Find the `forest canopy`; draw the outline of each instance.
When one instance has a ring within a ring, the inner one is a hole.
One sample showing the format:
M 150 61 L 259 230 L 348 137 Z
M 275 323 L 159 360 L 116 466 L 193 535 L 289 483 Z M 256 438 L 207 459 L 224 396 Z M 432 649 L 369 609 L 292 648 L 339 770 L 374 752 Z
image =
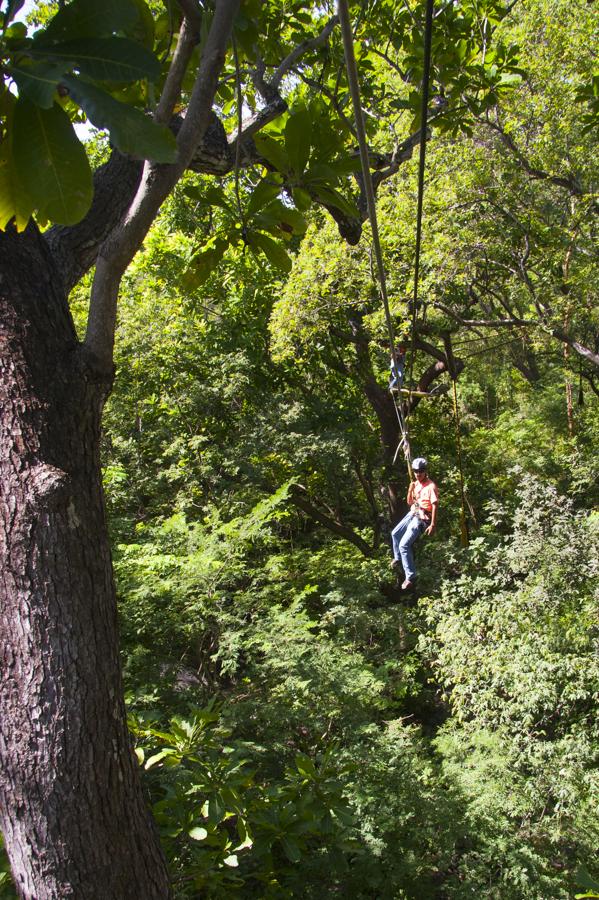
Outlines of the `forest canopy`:
M 466 0 L 434 4 L 427 127 L 421 113 L 426 2 L 349 3 L 393 333 L 406 355 L 402 394 L 389 391 L 390 337 L 381 294 L 336 5 L 253 0 L 2 2 L 0 6 L 0 302 L 2 635 L 3 643 L 0 896 L 34 898 L 214 897 L 493 898 L 500 900 L 599 897 L 598 727 L 599 673 L 599 307 L 597 295 L 597 133 L 596 9 L 584 0 Z M 418 577 L 407 591 L 392 568 L 391 531 L 406 513 L 411 461 L 404 458 L 406 424 L 412 456 L 425 457 L 439 492 L 438 528 L 415 543 Z M 419 152 L 427 137 L 419 282 L 414 291 Z

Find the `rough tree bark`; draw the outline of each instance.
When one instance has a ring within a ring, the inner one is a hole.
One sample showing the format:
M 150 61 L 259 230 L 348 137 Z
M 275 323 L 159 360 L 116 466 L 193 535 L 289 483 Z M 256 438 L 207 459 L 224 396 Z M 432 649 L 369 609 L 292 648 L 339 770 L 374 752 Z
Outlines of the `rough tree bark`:
M 25 898 L 165 898 L 169 896 L 168 874 L 144 799 L 126 725 L 118 656 L 115 596 L 103 504 L 98 453 L 101 410 L 112 380 L 98 377 L 75 334 L 59 269 L 35 225 L 22 236 L 10 231 L 0 235 L 0 511 L 2 677 L 0 695 L 3 718 L 0 734 L 0 820 L 18 891 Z

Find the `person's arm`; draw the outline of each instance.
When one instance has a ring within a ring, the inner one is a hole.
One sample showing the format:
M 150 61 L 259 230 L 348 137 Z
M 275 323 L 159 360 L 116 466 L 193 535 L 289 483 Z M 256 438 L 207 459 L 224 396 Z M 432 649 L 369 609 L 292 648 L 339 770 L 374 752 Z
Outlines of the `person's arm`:
M 408 506 L 411 506 L 414 501 L 414 490 L 415 482 L 411 480 L 408 488 L 407 499 Z
M 433 502 L 432 505 L 431 520 L 430 524 L 426 530 L 425 529 L 425 534 L 429 536 L 432 535 L 436 525 L 438 502 Z

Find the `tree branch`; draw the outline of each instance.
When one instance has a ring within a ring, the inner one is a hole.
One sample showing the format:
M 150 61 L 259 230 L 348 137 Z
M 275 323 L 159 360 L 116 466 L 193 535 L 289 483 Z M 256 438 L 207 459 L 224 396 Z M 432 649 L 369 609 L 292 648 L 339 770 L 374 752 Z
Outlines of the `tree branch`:
M 290 494 L 290 501 L 299 509 L 315 521 L 322 525 L 328 530 L 353 544 L 367 557 L 372 557 L 374 551 L 367 542 L 359 535 L 349 527 L 341 523 L 335 519 L 319 510 L 307 497 L 299 493 L 303 490 L 300 486 L 296 485 Z
M 567 333 L 561 329 L 549 327 L 545 330 L 553 337 L 569 346 L 584 359 L 599 370 L 599 354 L 594 352 L 574 339 Z
M 194 48 L 199 39 L 198 25 L 192 23 L 186 16 L 183 20 L 177 44 L 158 105 L 154 115 L 155 122 L 166 124 L 170 121 L 176 103 L 180 96 L 182 82 Z M 184 5 L 196 6 L 193 2 Z M 196 8 L 196 16 L 200 15 Z
M 504 145 L 516 158 L 526 173 L 532 178 L 536 180 L 546 180 L 555 185 L 566 188 L 571 193 L 577 196 L 584 196 L 586 192 L 582 187 L 575 175 L 566 177 L 556 176 L 546 172 L 533 166 L 518 147 L 512 137 L 507 133 L 504 130 L 498 122 L 487 121 L 485 124 L 492 130 L 498 134 L 501 141 Z
M 213 18 L 200 63 L 186 116 L 177 137 L 178 159 L 173 165 L 159 165 L 146 161 L 140 183 L 131 205 L 122 222 L 100 249 L 92 291 L 87 331 L 84 343 L 85 349 L 102 371 L 111 372 L 118 292 L 123 273 L 137 251 L 153 222 L 161 205 L 186 169 L 202 136 L 210 123 L 214 98 L 239 0 L 217 0 Z M 187 39 L 180 33 L 180 41 Z
M 92 206 L 82 221 L 73 226 L 53 226 L 43 236 L 51 251 L 62 277 L 66 293 L 70 291 L 95 263 L 99 247 L 108 237 L 114 227 L 124 215 L 139 184 L 143 166 L 142 161 L 125 157 L 114 149 L 108 162 L 99 168 L 94 175 L 94 192 Z
M 292 50 L 284 60 L 280 64 L 269 83 L 272 88 L 278 89 L 284 76 L 288 73 L 300 57 L 310 50 L 316 49 L 325 43 L 339 21 L 337 15 L 334 15 L 327 23 L 319 35 L 314 38 L 305 40 Z

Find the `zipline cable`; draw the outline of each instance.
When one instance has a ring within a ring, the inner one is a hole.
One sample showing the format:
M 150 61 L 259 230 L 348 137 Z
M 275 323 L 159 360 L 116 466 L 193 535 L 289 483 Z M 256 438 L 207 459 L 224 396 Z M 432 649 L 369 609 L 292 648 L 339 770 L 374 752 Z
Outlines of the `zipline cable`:
M 380 291 L 385 313 L 394 373 L 397 379 L 395 341 L 393 325 L 389 305 L 385 273 L 382 256 L 376 209 L 376 201 L 372 182 L 363 114 L 360 97 L 359 81 L 354 49 L 354 43 L 347 0 L 338 0 L 337 6 L 343 41 L 348 82 L 353 106 L 368 213 L 371 225 L 373 245 L 379 274 Z M 421 136 L 418 183 L 418 194 L 412 329 L 412 349 L 410 365 L 410 383 L 412 382 L 415 348 L 415 330 L 417 311 L 418 288 L 422 225 L 422 216 L 427 130 L 428 101 L 431 63 L 432 29 L 434 0 L 427 0 L 425 28 L 421 116 Z M 399 422 L 402 439 L 399 446 L 403 444 L 410 480 L 412 476 L 411 467 L 411 452 L 408 429 L 402 410 L 393 395 L 393 400 Z M 412 402 L 410 393 L 408 405 Z
M 418 188 L 415 251 L 413 298 L 412 303 L 412 350 L 410 364 L 409 383 L 413 384 L 413 371 L 415 352 L 415 338 L 416 328 L 422 229 L 425 166 L 426 156 L 428 107 L 431 61 L 433 11 L 434 5 L 434 0 L 427 0 L 425 22 L 422 89 L 421 102 L 421 138 L 419 152 Z M 411 395 L 408 402 L 411 406 Z
M 343 40 L 346 68 L 355 121 L 367 207 L 372 233 L 372 240 L 379 277 L 380 292 L 383 303 L 391 353 L 395 371 L 396 361 L 395 338 L 388 297 L 385 271 L 382 257 L 374 191 L 371 176 L 363 113 L 361 104 L 359 83 L 352 31 L 347 0 L 338 0 L 338 12 Z M 411 479 L 411 454 L 408 431 L 403 414 L 393 396 L 393 401 L 400 426 L 408 470 Z

